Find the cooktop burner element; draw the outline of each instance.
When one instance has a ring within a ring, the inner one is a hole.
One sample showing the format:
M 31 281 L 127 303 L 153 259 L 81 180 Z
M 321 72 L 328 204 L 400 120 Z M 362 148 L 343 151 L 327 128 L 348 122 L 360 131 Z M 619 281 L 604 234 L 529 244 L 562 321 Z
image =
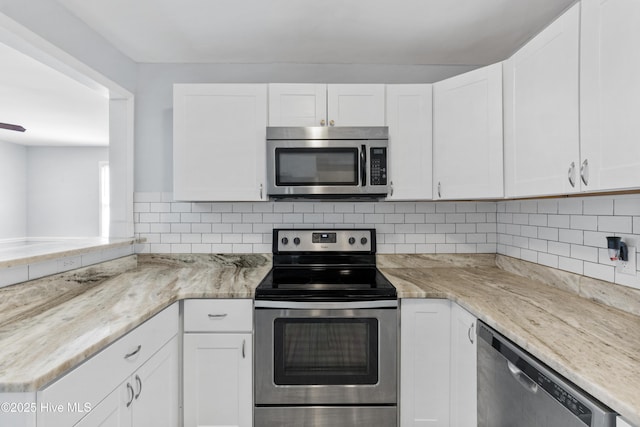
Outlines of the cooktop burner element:
M 359 301 L 397 299 L 396 289 L 376 268 L 375 254 L 376 240 L 375 229 L 342 229 L 326 230 L 304 229 L 273 229 L 273 268 L 256 289 L 256 300 L 323 301 Z

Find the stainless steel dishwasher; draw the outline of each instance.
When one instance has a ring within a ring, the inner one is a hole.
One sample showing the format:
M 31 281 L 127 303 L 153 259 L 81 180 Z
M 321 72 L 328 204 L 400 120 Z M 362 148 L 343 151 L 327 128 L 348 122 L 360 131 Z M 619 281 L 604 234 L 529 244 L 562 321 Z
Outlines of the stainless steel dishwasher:
M 594 399 L 485 324 L 478 321 L 478 427 L 615 427 L 617 414 Z

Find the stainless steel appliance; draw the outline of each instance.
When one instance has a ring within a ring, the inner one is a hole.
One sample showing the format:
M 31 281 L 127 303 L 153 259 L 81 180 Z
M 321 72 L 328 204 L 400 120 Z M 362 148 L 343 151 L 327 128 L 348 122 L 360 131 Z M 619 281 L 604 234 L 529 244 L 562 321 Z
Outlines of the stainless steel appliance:
M 564 427 L 614 427 L 616 422 L 616 414 L 552 370 L 482 322 L 478 322 L 478 427 L 547 427 L 551 426 Z
M 388 127 L 267 127 L 267 154 L 268 194 L 275 198 L 291 197 L 341 198 L 346 197 L 375 198 L 386 197 L 388 190 L 387 178 L 388 174 L 387 150 L 388 144 Z
M 388 427 L 397 426 L 397 294 L 395 288 L 377 269 L 375 263 L 375 229 L 345 230 L 275 229 L 273 233 L 273 268 L 256 289 L 255 300 L 255 400 L 254 427 L 342 427 L 365 426 Z

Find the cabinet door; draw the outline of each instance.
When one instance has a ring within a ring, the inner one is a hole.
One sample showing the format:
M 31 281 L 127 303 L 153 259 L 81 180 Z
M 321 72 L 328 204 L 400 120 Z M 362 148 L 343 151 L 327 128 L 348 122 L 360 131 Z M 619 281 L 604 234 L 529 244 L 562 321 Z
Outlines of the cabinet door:
M 449 426 L 450 394 L 449 378 L 450 360 L 450 304 L 448 300 L 417 300 L 403 299 L 401 303 L 401 334 L 400 397 L 400 418 L 402 427 Z
M 452 302 L 451 309 L 451 427 L 477 427 L 477 363 L 476 318 L 464 309 Z
M 573 193 L 580 190 L 579 175 L 579 28 L 579 3 L 570 9 L 528 43 L 504 63 L 505 147 L 505 194 L 510 197 Z
M 326 122 L 327 106 L 326 102 L 327 98 L 326 92 L 327 88 L 326 84 L 269 84 L 269 126 L 325 126 Z
M 582 0 L 581 41 L 581 150 L 583 169 L 586 174 L 583 190 L 607 190 L 640 187 L 640 91 L 640 16 L 640 3 L 636 0 Z
M 432 85 L 426 84 L 414 85 L 387 85 L 386 101 L 387 105 L 386 111 L 387 125 L 389 129 L 389 161 L 390 185 L 389 200 L 423 200 L 432 198 Z
M 503 159 L 502 64 L 494 64 L 434 84 L 433 155 L 434 173 L 434 193 L 438 199 L 493 198 L 503 196 Z
M 381 84 L 330 84 L 327 89 L 328 97 L 327 107 L 328 111 L 329 126 L 385 126 L 385 85 Z
M 130 427 L 132 420 L 131 415 L 132 403 L 128 406 L 126 404 L 134 399 L 134 391 L 129 382 L 122 384 L 96 406 L 92 408 L 90 412 L 73 427 Z
M 183 344 L 183 370 L 184 427 L 204 426 L 251 427 L 253 415 L 252 362 L 252 334 L 205 334 L 185 334 Z
M 267 86 L 263 84 L 175 84 L 174 89 L 174 108 L 173 169 L 174 199 L 179 200 L 210 201 L 251 201 L 264 200 L 266 196 L 265 188 L 267 101 Z
M 130 381 L 135 391 L 134 400 L 132 406 L 133 426 L 138 427 L 148 426 L 161 427 L 173 427 L 179 425 L 179 398 L 178 392 L 179 386 L 178 382 L 179 372 L 179 351 L 178 336 L 176 336 L 142 366 L 132 377 Z

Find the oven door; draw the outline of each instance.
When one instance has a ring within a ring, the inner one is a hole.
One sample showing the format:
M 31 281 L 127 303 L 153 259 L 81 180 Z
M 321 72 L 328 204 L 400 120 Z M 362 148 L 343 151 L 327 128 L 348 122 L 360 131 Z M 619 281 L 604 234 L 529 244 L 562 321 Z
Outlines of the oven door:
M 315 303 L 288 303 L 289 308 L 255 308 L 255 405 L 321 405 L 344 404 L 395 404 L 397 400 L 397 381 L 396 350 L 398 325 L 396 308 L 344 308 L 345 304 L 316 303 L 320 308 L 309 308 Z M 305 308 L 295 308 L 296 304 Z

